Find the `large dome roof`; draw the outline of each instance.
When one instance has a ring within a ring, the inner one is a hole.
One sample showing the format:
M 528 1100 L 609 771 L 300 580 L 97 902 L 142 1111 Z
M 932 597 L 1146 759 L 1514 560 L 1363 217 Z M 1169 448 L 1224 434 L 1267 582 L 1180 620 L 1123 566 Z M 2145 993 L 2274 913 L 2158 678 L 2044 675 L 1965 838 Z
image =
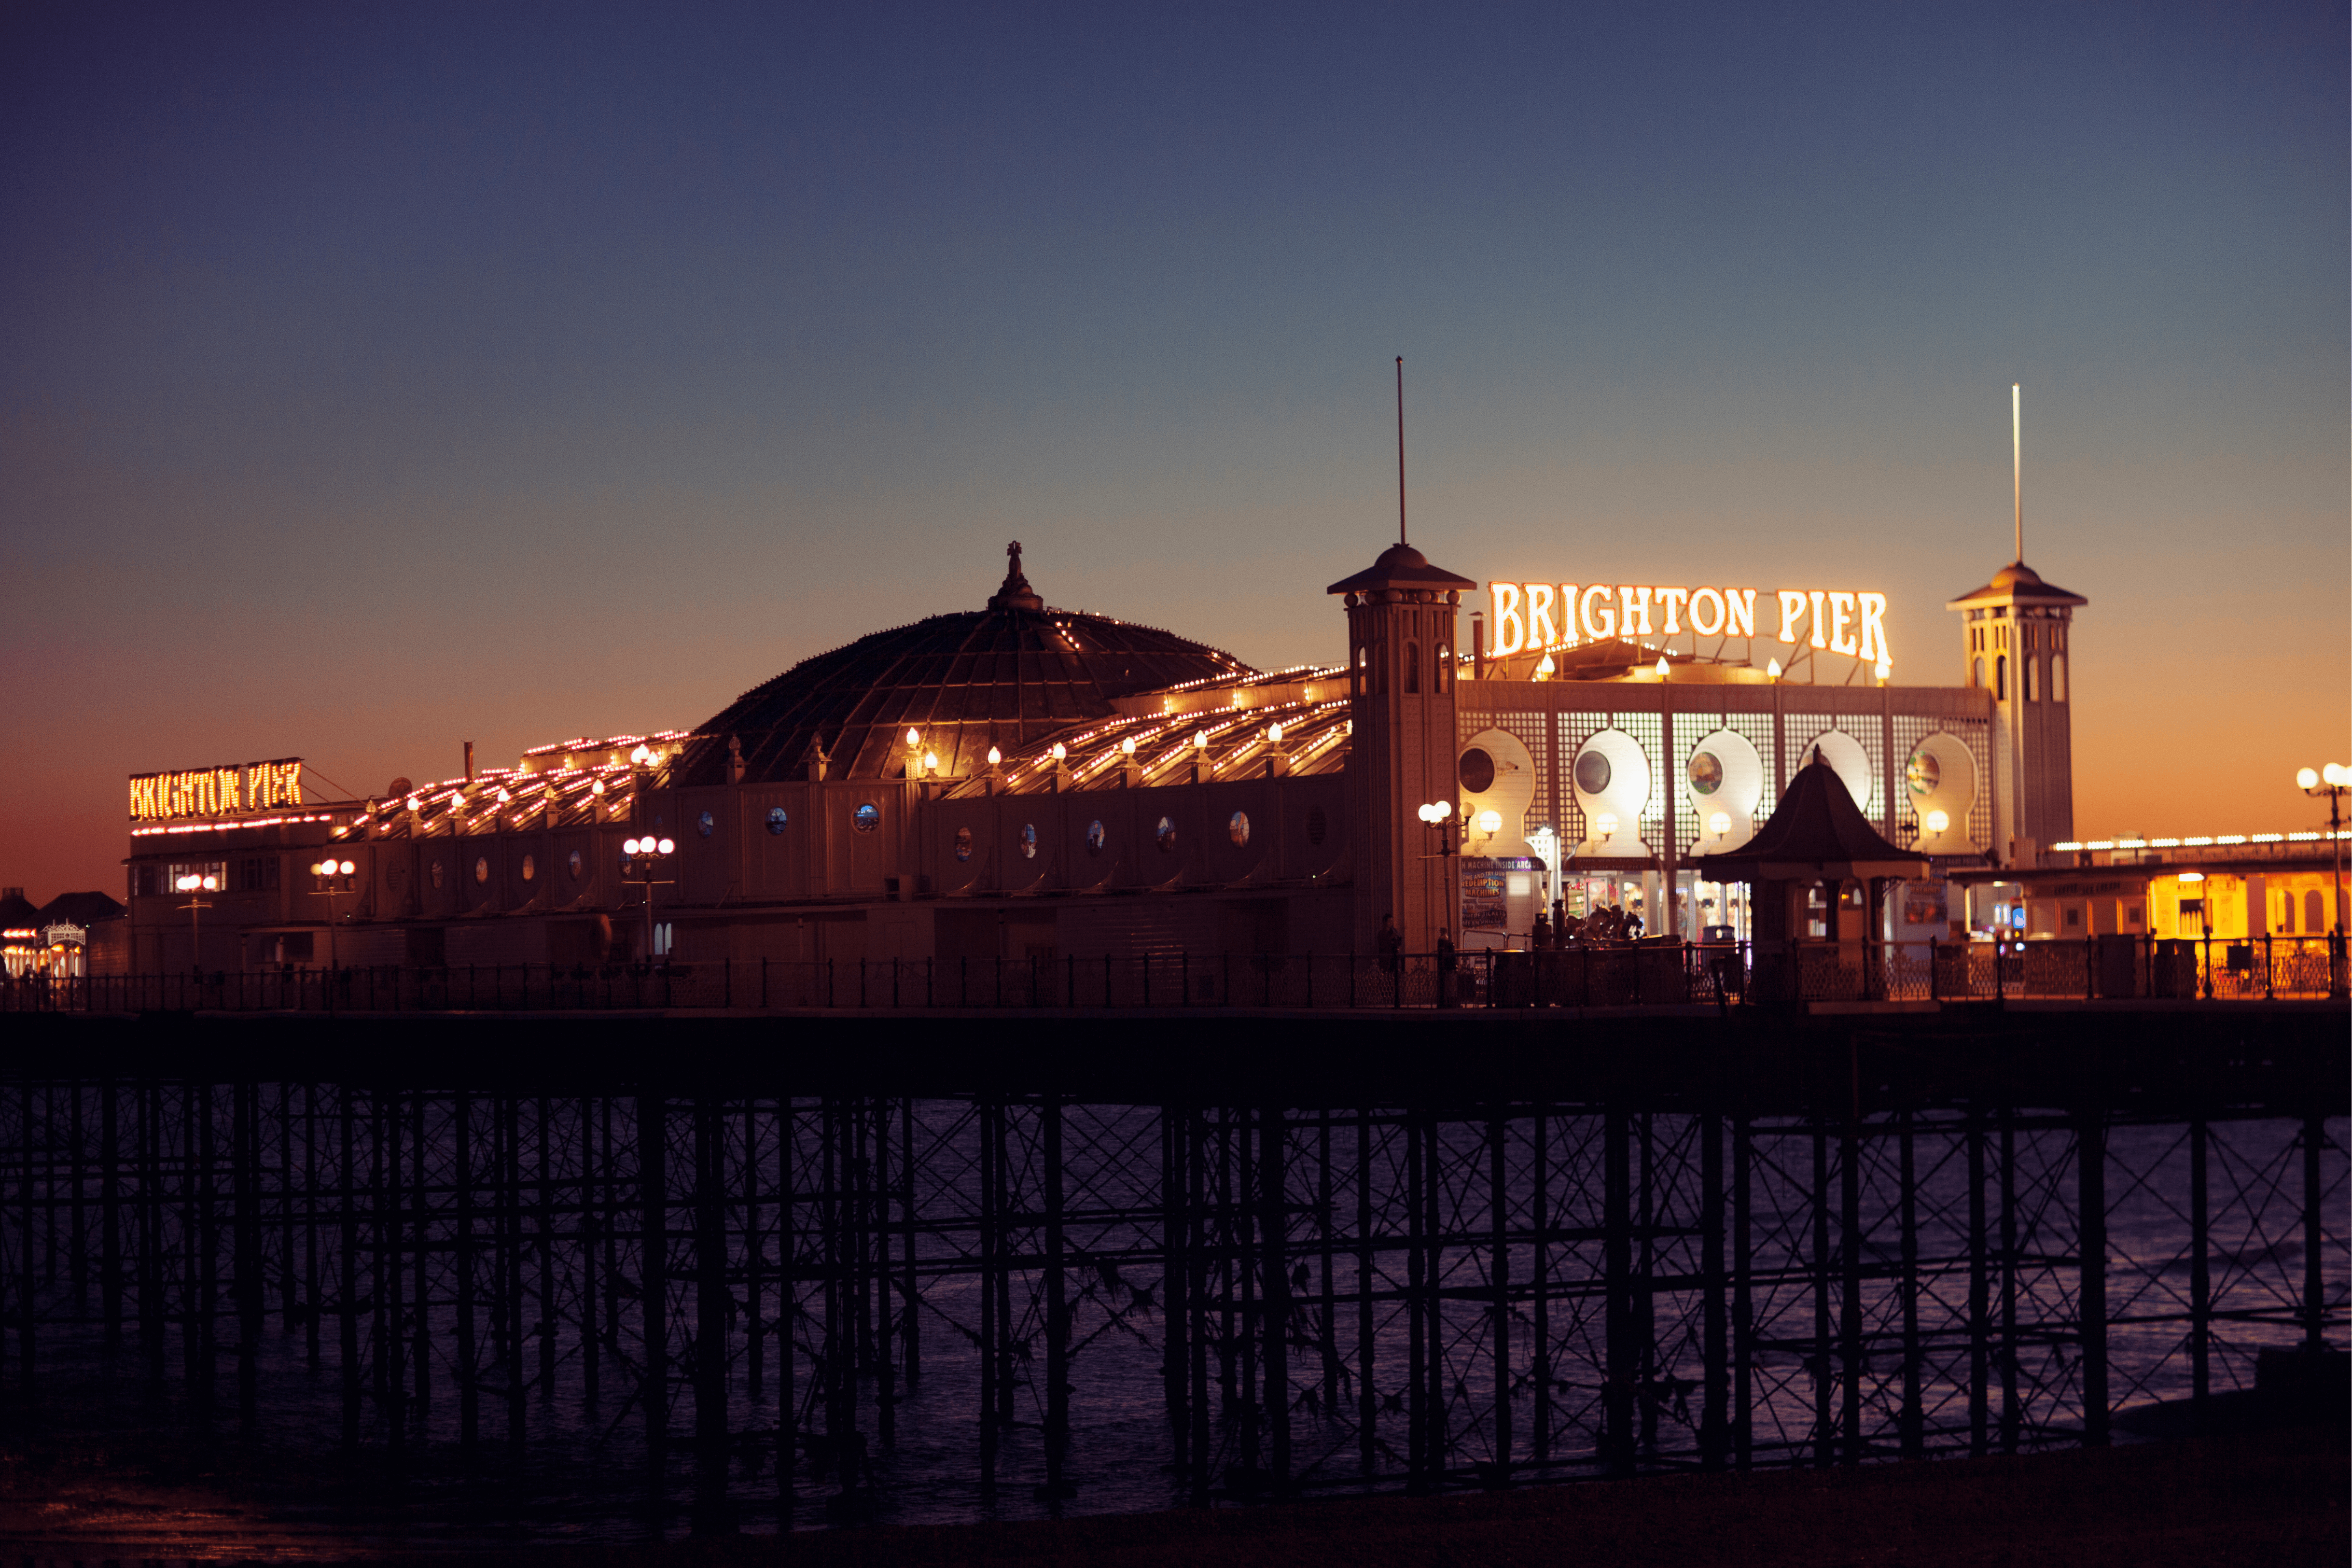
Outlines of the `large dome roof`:
M 937 753 L 942 778 L 982 772 L 992 744 L 1008 753 L 1064 728 L 1108 716 L 1113 697 L 1248 671 L 1229 654 L 1165 632 L 1096 615 L 1048 609 L 1023 576 L 1017 542 L 1004 583 L 985 610 L 940 615 L 867 636 L 805 661 L 752 690 L 699 727 L 675 772 L 680 784 L 725 782 L 730 738 L 740 746 L 747 782 L 803 779 L 813 742 L 827 754 L 832 779 L 896 776 L 905 758 L 905 730 L 920 730 L 924 749 Z

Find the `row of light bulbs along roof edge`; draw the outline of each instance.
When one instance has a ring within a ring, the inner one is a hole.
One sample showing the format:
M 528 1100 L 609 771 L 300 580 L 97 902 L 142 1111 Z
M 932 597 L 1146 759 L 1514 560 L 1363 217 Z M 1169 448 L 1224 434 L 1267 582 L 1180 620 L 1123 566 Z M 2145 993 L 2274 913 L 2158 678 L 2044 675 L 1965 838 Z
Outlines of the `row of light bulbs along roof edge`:
M 588 794 L 599 798 L 606 793 L 605 779 L 593 776 L 643 768 L 663 759 L 640 745 L 628 766 L 611 764 L 553 769 L 528 774 L 508 769 L 489 770 L 477 778 L 482 783 L 518 778 L 551 780 L 541 787 L 543 797 L 553 798 L 562 780 L 590 777 Z M 219 823 L 184 824 L 134 830 L 133 836 L 261 827 L 286 823 L 331 821 L 331 812 L 261 819 L 240 819 Z M 418 812 L 428 805 L 445 805 L 454 809 L 467 803 L 463 780 L 451 780 L 407 795 L 403 802 L 409 812 Z M 919 760 L 924 775 L 935 774 L 940 764 L 935 751 L 925 750 Z M 1266 726 L 1265 739 L 1270 745 L 1281 745 L 1285 727 L 1278 722 Z M 511 804 L 516 796 L 501 783 L 495 789 L 495 805 Z M 1117 749 L 1124 758 L 1132 758 L 1138 750 L 1131 736 Z M 1067 745 L 1057 741 L 1051 751 L 1057 765 L 1067 758 Z M 1206 728 L 1194 732 L 1192 746 L 1203 750 L 1209 743 Z M 373 804 L 355 816 L 352 825 L 364 825 L 374 813 Z M 992 746 L 987 757 L 991 768 L 1002 765 L 1001 749 Z M 910 751 L 921 745 L 920 732 L 910 728 L 907 733 Z M 1334 736 L 1327 736 L 1317 743 L 1325 745 Z
M 1416 815 L 1424 824 L 1439 826 L 1452 814 L 1452 802 L 1443 800 L 1417 807 Z M 1613 838 L 1622 823 L 1616 813 L 1603 811 L 1594 814 L 1591 821 L 1599 840 Z M 1499 832 L 1503 821 L 1500 811 L 1489 809 L 1480 811 L 1473 821 L 1479 831 L 1491 838 Z M 1950 817 L 1942 810 L 1931 810 L 1922 821 L 1927 832 L 1939 834 L 1950 829 Z M 1719 811 L 1710 814 L 1707 824 L 1709 835 L 1719 838 L 1729 832 L 1732 819 L 1728 813 Z M 1553 831 L 1547 826 L 1535 829 L 1527 836 L 1537 839 Z
M 2051 847 L 2053 852 L 2226 846 L 2254 843 L 2326 841 L 2352 836 L 2352 831 L 2333 830 L 2273 833 L 2055 842 Z M 2331 763 L 2320 769 L 2303 768 L 2294 775 L 2297 787 L 2308 792 L 2352 789 L 2352 766 Z
M 2268 833 L 2056 842 L 2049 847 L 2055 852 L 2154 848 L 2210 847 L 2282 842 L 2311 842 L 2352 838 L 2352 830 L 2332 831 L 2322 830 L 2283 833 Z

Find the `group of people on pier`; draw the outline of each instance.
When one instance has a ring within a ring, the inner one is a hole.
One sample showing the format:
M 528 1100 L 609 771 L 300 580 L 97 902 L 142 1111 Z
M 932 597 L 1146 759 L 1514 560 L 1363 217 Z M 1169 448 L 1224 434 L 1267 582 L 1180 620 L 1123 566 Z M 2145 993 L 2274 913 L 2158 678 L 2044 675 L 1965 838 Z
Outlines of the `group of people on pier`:
M 1636 941 L 1643 935 L 1644 925 L 1641 915 L 1614 904 L 1601 904 L 1580 917 L 1568 915 L 1563 901 L 1555 899 L 1549 913 L 1538 912 L 1529 942 L 1533 951 L 1550 951 L 1573 946 L 1617 944 Z
M 1534 951 L 1552 951 L 1574 946 L 1626 945 L 1639 940 L 1645 932 L 1642 915 L 1615 904 L 1600 904 L 1580 917 L 1568 915 L 1563 900 L 1555 899 L 1549 912 L 1538 911 L 1528 946 Z M 1384 914 L 1375 936 L 1379 959 L 1384 970 L 1398 968 L 1404 943 L 1391 914 Z M 1435 943 L 1442 968 L 1452 969 L 1455 946 L 1449 931 L 1442 928 Z

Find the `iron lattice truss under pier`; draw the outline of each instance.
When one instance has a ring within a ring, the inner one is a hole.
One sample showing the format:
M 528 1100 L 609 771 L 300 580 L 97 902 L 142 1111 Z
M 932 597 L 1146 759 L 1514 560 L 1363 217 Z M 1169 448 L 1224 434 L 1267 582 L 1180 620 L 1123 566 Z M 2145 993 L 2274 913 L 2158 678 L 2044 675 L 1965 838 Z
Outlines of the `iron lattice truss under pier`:
M 939 1517 L 1012 1493 L 1126 1510 L 1305 1490 L 1494 1485 L 1518 1479 L 2001 1451 L 2094 1441 L 2158 1400 L 2202 1401 L 2252 1384 L 2262 1355 L 2342 1343 L 2346 1302 L 2344 1121 L 2314 1115 L 2168 1121 L 2002 1108 L 1755 1117 L 1521 1099 L 1472 1108 L 1072 1103 L 1056 1095 L 760 1097 L 70 1078 L 0 1086 L 0 1251 L 10 1290 L 14 1396 L 54 1375 L 111 1390 L 121 1423 L 169 1398 L 198 1423 L 232 1419 L 393 1464 L 431 1444 L 486 1464 L 492 1444 L 530 1461 L 518 1476 L 649 1473 L 655 1489 L 688 1490 L 666 1456 L 690 1451 L 698 1511 L 819 1522 L 829 1497 Z M 609 1486 L 616 1515 L 643 1494 Z

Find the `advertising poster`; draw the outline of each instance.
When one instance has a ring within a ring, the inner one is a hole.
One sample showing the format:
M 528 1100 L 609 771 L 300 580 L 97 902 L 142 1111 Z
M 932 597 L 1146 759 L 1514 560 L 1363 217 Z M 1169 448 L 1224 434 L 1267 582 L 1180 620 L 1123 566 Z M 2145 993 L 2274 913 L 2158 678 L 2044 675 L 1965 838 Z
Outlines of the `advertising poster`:
M 1941 881 L 1905 882 L 1902 890 L 1902 920 L 1907 926 L 1941 925 L 1947 923 L 1947 884 Z
M 1494 858 L 1465 856 L 1460 862 L 1461 914 L 1460 927 L 1464 932 L 1477 931 L 1500 932 L 1506 930 L 1507 915 L 1505 896 L 1505 872 L 1501 862 Z
M 1530 890 L 1525 879 L 1542 869 L 1542 862 L 1532 856 L 1492 857 L 1465 856 L 1461 858 L 1461 930 L 1505 934 L 1510 929 L 1507 896 L 1512 890 L 1509 884 L 1514 873 L 1522 881 L 1519 892 L 1525 896 Z

